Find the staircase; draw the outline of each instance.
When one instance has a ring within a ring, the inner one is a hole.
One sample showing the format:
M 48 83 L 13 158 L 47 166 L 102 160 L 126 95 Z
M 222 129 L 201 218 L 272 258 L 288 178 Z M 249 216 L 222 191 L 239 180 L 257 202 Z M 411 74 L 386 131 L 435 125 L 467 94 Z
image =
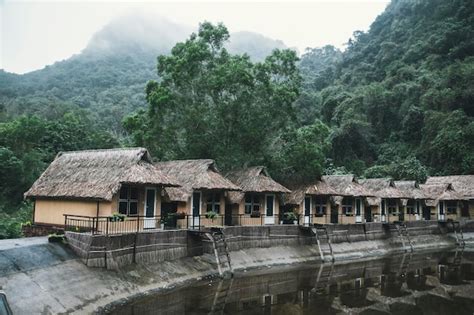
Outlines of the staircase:
M 220 276 L 224 276 L 227 274 L 233 275 L 233 272 L 229 253 L 224 231 L 219 228 L 212 228 L 210 232 L 205 233 L 206 237 L 211 241 L 215 257 L 218 270 Z
M 448 221 L 452 224 L 453 230 L 453 232 L 455 236 L 456 242 L 457 245 L 463 248 L 465 247 L 465 242 L 463 233 L 461 225 L 459 221 Z
M 322 261 L 325 261 L 325 256 L 331 256 L 330 260 L 333 262 L 335 261 L 331 242 L 330 235 L 328 234 L 327 227 L 323 225 L 315 225 L 311 228 L 312 234 L 316 237 L 317 245 L 319 250 L 320 256 Z M 321 241 L 325 240 L 325 242 Z
M 408 250 L 407 245 L 406 247 L 407 242 L 409 246 L 411 252 L 413 252 L 413 245 L 410 237 L 409 232 L 405 223 L 399 222 L 401 223 L 395 224 L 395 227 L 398 233 L 399 237 L 402 242 L 403 249 L 404 249 L 406 253 Z
M 229 279 L 222 279 L 219 283 L 214 296 L 213 303 L 211 309 L 210 314 L 224 314 L 225 304 L 226 306 L 228 296 L 229 296 L 231 289 L 233 281 L 233 277 Z

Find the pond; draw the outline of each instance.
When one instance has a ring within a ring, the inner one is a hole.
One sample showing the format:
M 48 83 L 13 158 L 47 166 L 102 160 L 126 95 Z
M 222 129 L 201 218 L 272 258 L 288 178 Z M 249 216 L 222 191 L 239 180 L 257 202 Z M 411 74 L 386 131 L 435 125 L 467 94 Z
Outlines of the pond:
M 474 252 L 456 251 L 455 252 L 411 254 L 398 255 L 377 260 L 355 262 L 336 265 L 332 264 L 310 265 L 294 267 L 265 268 L 236 273 L 232 279 L 210 279 L 201 281 L 185 287 L 136 300 L 129 304 L 118 307 L 109 313 L 114 315 L 143 314 L 332 314 L 340 313 L 385 314 L 474 314 Z

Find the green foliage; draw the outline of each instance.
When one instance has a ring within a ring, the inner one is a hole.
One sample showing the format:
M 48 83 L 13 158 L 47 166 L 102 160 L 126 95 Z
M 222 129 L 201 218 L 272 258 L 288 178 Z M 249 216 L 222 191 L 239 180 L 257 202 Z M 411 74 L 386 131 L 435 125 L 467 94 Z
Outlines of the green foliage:
M 22 232 L 21 230 L 22 224 L 26 224 L 32 220 L 32 205 L 28 203 L 24 203 L 14 209 L 15 211 L 10 210 L 8 211 L 3 211 L 0 208 L 0 239 L 17 238 L 22 236 Z
M 146 86 L 146 98 L 149 104 L 148 113 L 142 112 L 126 118 L 125 125 L 135 142 L 147 146 L 156 157 L 164 159 L 183 158 L 215 158 L 222 169 L 227 169 L 248 163 L 253 164 L 264 162 L 270 146 L 281 133 L 292 126 L 294 114 L 292 103 L 297 99 L 300 85 L 300 76 L 296 64 L 297 58 L 295 52 L 288 50 L 276 50 L 262 62 L 253 63 L 247 55 L 230 55 L 224 47 L 225 42 L 229 37 L 227 30 L 222 24 L 214 25 L 207 22 L 201 24 L 197 34 L 193 34 L 184 42 L 177 43 L 169 56 L 159 56 L 157 69 L 161 82 L 151 81 Z
M 205 217 L 208 219 L 215 220 L 213 219 L 217 218 L 218 214 L 216 212 L 212 211 L 208 211 L 207 213 L 206 211 Z
M 274 146 L 270 150 L 268 159 L 274 163 L 270 164 L 274 170 L 279 170 L 277 176 L 285 180 L 300 181 L 313 180 L 322 174 L 326 157 L 330 150 L 330 142 L 329 138 L 330 130 L 323 122 L 317 120 L 314 124 L 305 126 L 295 129 L 291 129 L 284 133 Z
M 439 0 L 424 1 L 392 1 L 383 14 L 377 17 L 367 33 L 355 32 L 346 49 L 340 56 L 334 49 L 311 50 L 302 56 L 301 65 L 304 85 L 301 94 L 305 97 L 296 103 L 300 123 L 307 123 L 306 115 L 314 115 L 332 128 L 332 159 L 335 167 L 342 167 L 356 173 L 400 177 L 424 178 L 426 170 L 433 174 L 468 174 L 474 171 L 474 158 L 472 140 L 472 124 L 474 113 L 474 58 L 473 54 L 474 8 L 472 1 L 462 0 L 448 2 Z M 324 84 L 311 84 L 316 78 L 324 76 Z M 393 170 L 408 167 L 410 172 L 402 174 Z

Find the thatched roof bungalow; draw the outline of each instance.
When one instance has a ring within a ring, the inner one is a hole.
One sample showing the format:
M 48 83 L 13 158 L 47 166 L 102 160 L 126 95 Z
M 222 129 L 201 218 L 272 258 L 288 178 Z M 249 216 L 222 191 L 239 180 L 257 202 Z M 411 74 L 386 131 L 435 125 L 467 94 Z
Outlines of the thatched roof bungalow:
M 439 201 L 458 200 L 463 200 L 463 196 L 461 194 L 454 190 L 452 183 L 434 183 L 432 184 L 424 184 L 420 185 L 421 188 L 426 196 L 430 198 L 430 201 L 427 201 L 427 205 L 431 206 L 435 206 Z
M 234 184 L 219 173 L 214 160 L 208 159 L 195 159 L 193 160 L 179 160 L 167 161 L 155 163 L 156 167 L 167 176 L 180 184 L 180 187 L 176 188 L 166 188 L 165 193 L 171 201 L 187 202 L 194 191 L 210 191 L 214 190 L 233 191 L 239 191 L 242 189 Z
M 396 199 L 409 198 L 410 194 L 402 191 L 397 188 L 393 180 L 389 178 L 372 178 L 368 179 L 363 179 L 359 180 L 362 186 L 371 191 L 376 196 L 367 198 L 367 201 L 370 206 L 379 206 L 382 199 Z
M 437 216 L 438 220 L 452 219 L 455 220 L 458 218 L 458 214 L 461 206 L 459 201 L 464 199 L 463 195 L 454 190 L 452 183 L 433 183 L 431 184 L 424 184 L 420 186 L 423 192 L 431 199 L 426 201 L 426 206 L 434 208 L 437 210 Z
M 328 210 L 331 206 L 331 197 L 339 196 L 338 192 L 334 189 L 325 181 L 321 179 L 322 180 L 317 180 L 312 183 L 302 184 L 290 186 L 291 192 L 284 203 L 289 207 L 291 207 L 304 217 L 304 224 L 312 224 L 316 223 L 321 224 L 327 223 L 328 219 L 327 215 L 329 214 Z
M 450 183 L 455 191 L 462 195 L 463 198 L 468 199 L 474 200 L 474 175 L 454 175 L 450 176 L 431 176 L 426 180 L 426 184 L 433 184 Z
M 58 225 L 64 222 L 63 214 L 69 214 L 95 216 L 100 215 L 110 215 L 114 212 L 127 212 L 123 214 L 140 214 L 144 208 L 139 206 L 143 203 L 144 186 L 154 187 L 158 189 L 162 187 L 178 186 L 178 184 L 153 166 L 150 155 L 145 148 L 128 148 L 126 149 L 89 150 L 82 151 L 64 152 L 59 153 L 51 164 L 25 194 L 25 198 L 35 199 L 35 222 Z M 120 203 L 119 199 L 128 200 Z M 124 197 L 119 197 L 119 191 Z
M 366 221 L 369 222 L 372 220 L 368 213 L 365 212 L 365 204 L 366 198 L 374 196 L 374 193 L 362 186 L 353 174 L 348 174 L 344 175 L 325 175 L 321 177 L 327 184 L 337 192 L 338 196 L 332 198 L 337 207 L 338 213 L 331 213 L 331 223 L 357 223 Z
M 272 179 L 265 167 L 261 166 L 256 166 L 230 172 L 225 176 L 232 182 L 242 188 L 242 192 L 235 192 L 229 193 L 229 197 L 227 201 L 232 207 L 232 212 L 234 216 L 243 215 L 252 215 L 256 216 L 261 214 L 266 216 L 265 221 L 268 224 L 273 224 L 277 222 L 275 218 L 279 213 L 280 208 L 283 204 L 283 195 L 291 191 L 279 183 Z
M 218 214 L 220 219 L 224 215 L 225 203 L 225 198 L 230 191 L 241 191 L 240 187 L 231 182 L 219 173 L 215 161 L 210 159 L 196 159 L 194 160 L 178 160 L 161 162 L 155 163 L 155 166 L 167 176 L 180 184 L 181 187 L 173 188 L 175 187 L 165 188 L 164 195 L 164 202 L 163 206 L 167 212 L 180 212 L 188 215 L 192 215 L 192 221 L 185 224 L 189 225 L 196 226 L 223 224 L 222 219 L 218 222 L 207 222 L 204 217 L 207 213 L 212 212 Z
M 412 180 L 399 180 L 401 181 L 396 181 L 394 182 L 396 187 L 405 195 L 407 199 L 420 200 L 430 199 L 423 191 L 420 187 L 420 186 L 416 181 Z
M 461 214 L 463 217 L 474 218 L 474 175 L 453 175 L 451 176 L 436 176 L 428 177 L 426 184 L 447 183 L 451 183 L 453 187 L 458 193 L 462 195 L 463 199 L 464 199 Z

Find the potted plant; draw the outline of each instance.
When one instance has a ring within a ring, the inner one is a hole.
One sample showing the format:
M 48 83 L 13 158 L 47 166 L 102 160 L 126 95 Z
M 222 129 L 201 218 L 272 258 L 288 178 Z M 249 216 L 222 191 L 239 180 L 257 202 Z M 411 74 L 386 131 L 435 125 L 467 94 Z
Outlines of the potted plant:
M 215 218 L 216 218 L 218 214 L 216 212 L 212 211 L 208 211 L 205 215 L 205 216 L 207 219 L 211 219 L 212 222 Z
M 113 213 L 112 216 L 109 217 L 109 221 L 112 222 L 121 222 L 125 221 L 126 216 L 123 214 L 117 213 Z
M 286 224 L 294 224 L 296 225 L 298 219 L 297 215 L 293 212 L 285 212 L 283 215 L 283 223 Z

